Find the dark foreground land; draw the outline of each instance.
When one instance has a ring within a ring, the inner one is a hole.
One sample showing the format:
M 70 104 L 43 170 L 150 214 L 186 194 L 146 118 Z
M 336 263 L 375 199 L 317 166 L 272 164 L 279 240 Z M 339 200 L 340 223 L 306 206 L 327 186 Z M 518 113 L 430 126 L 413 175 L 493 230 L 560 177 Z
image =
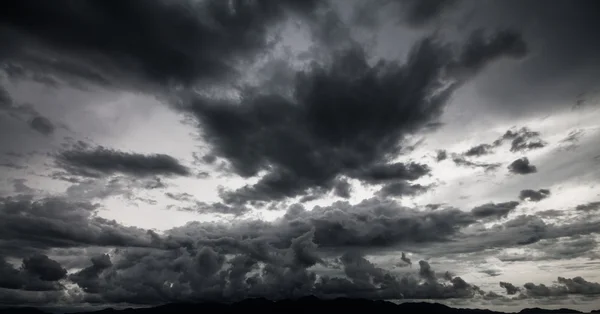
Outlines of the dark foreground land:
M 287 300 L 274 302 L 263 299 L 250 299 L 231 304 L 209 303 L 187 304 L 170 304 L 149 308 L 132 308 L 120 310 L 108 309 L 84 313 L 107 314 L 152 314 L 175 313 L 180 314 L 197 313 L 216 314 L 253 313 L 268 314 L 303 313 L 316 314 L 320 313 L 335 314 L 361 313 L 366 314 L 385 314 L 389 313 L 399 314 L 426 313 L 471 314 L 505 314 L 488 310 L 452 308 L 444 305 L 432 303 L 409 303 L 395 304 L 390 302 L 359 299 L 346 299 L 322 300 L 311 297 L 294 300 Z M 532 314 L 543 313 L 547 314 L 574 313 L 584 313 L 569 309 L 547 310 L 534 308 L 521 310 L 519 314 Z M 40 314 L 48 312 L 32 308 L 6 308 L 0 310 L 0 314 Z M 600 313 L 600 310 L 591 312 Z

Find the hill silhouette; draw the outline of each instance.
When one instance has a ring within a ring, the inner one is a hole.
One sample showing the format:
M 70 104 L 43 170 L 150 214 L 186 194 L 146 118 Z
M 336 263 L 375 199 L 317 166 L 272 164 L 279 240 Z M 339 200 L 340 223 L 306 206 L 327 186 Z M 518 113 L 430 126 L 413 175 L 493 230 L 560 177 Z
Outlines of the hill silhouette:
M 118 310 L 110 308 L 97 311 L 79 313 L 108 314 L 152 314 L 175 313 L 181 314 L 212 313 L 226 314 L 243 313 L 259 313 L 263 314 L 278 313 L 307 313 L 314 314 L 323 313 L 332 314 L 353 313 L 357 312 L 362 313 L 385 314 L 389 313 L 400 314 L 425 313 L 458 314 L 487 314 L 504 313 L 489 310 L 477 309 L 463 309 L 450 307 L 442 304 L 422 302 L 397 304 L 385 301 L 377 301 L 362 299 L 353 299 L 341 298 L 330 300 L 322 300 L 315 297 L 306 297 L 295 300 L 272 301 L 260 298 L 245 300 L 231 304 L 206 302 L 202 303 L 174 303 L 148 308 L 130 308 Z M 572 313 L 584 313 L 571 309 L 560 309 L 552 310 L 536 308 L 522 309 L 518 314 L 549 314 Z M 12 308 L 0 309 L 0 314 L 39 314 L 50 313 L 34 308 Z M 593 313 L 600 312 L 599 310 L 591 312 Z

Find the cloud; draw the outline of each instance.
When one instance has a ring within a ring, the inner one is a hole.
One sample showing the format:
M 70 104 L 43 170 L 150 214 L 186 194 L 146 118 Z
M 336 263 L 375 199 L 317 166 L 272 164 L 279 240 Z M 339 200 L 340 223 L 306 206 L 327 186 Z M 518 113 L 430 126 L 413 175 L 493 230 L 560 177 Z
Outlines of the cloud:
M 141 6 L 136 1 L 127 1 L 116 3 L 84 2 L 76 6 L 66 3 L 47 5 L 32 1 L 16 2 L 10 11 L 3 11 L 0 17 L 3 21 L 3 41 L 9 44 L 0 51 L 0 56 L 10 67 L 14 76 L 24 76 L 55 84 L 58 80 L 77 86 L 89 83 L 96 85 L 119 88 L 130 87 L 149 90 L 153 87 L 187 85 L 207 79 L 221 79 L 236 73 L 236 63 L 251 59 L 270 45 L 268 28 L 280 21 L 291 12 L 307 14 L 317 5 L 314 1 L 298 2 L 294 1 L 262 2 L 237 2 L 231 5 L 220 1 L 186 1 L 172 5 L 161 0 Z
M 598 283 L 586 281 L 583 277 L 579 277 L 570 278 L 558 277 L 558 284 L 551 286 L 547 286 L 543 284 L 526 283 L 524 286 L 526 295 L 534 297 L 550 297 L 563 296 L 572 294 L 583 295 L 595 295 L 600 294 L 600 284 Z
M 507 291 L 505 292 L 509 295 L 514 295 L 521 290 L 520 289 L 520 288 L 513 285 L 513 284 L 506 282 L 500 282 L 499 285 Z
M 541 189 L 537 190 L 525 189 L 526 190 L 521 190 L 519 194 L 519 198 L 520 200 L 524 200 L 536 202 L 540 201 L 546 198 L 550 195 L 550 190 L 548 189 Z
M 56 160 L 58 166 L 75 175 L 97 178 L 106 175 L 121 173 L 139 177 L 143 177 L 157 175 L 173 175 L 186 176 L 190 174 L 189 169 L 181 164 L 178 160 L 168 155 L 160 154 L 147 155 L 136 153 L 123 152 L 102 147 L 98 147 L 94 149 L 76 150 L 68 150 L 61 153 Z
M 113 266 L 109 255 L 105 254 L 101 254 L 103 255 L 92 257 L 91 260 L 92 265 L 91 265 L 73 274 L 69 275 L 69 279 L 83 289 L 86 293 L 98 293 L 100 292 L 99 288 L 100 284 L 99 280 L 101 275 L 103 271 L 108 269 Z
M 23 259 L 23 264 L 21 268 L 17 269 L 0 257 L 0 288 L 21 290 L 28 291 L 57 291 L 63 289 L 62 285 L 58 281 L 66 277 L 66 270 L 57 262 L 48 258 L 46 255 L 36 254 Z
M 511 145 L 510 152 L 517 152 L 545 147 L 546 143 L 539 138 L 540 134 L 539 132 L 532 131 L 524 126 L 523 128 L 516 130 L 508 130 L 501 138 L 497 140 L 494 144 L 499 145 L 506 140 L 511 140 Z
M 308 269 L 320 261 L 320 257 L 314 253 L 314 246 L 310 232 L 296 238 L 278 256 L 274 255 L 268 260 L 258 260 L 249 254 L 234 254 L 228 259 L 220 252 L 207 247 L 200 247 L 194 251 L 126 251 L 117 255 L 110 268 L 104 269 L 95 278 L 99 288 L 95 294 L 88 293 L 86 297 L 91 300 L 97 298 L 98 302 L 124 302 L 142 304 L 153 304 L 166 302 L 198 300 L 238 300 L 249 297 L 266 297 L 270 299 L 296 298 L 309 295 L 325 298 L 332 298 L 341 296 L 390 299 L 400 297 L 419 299 L 469 298 L 480 290 L 458 277 L 453 277 L 449 283 L 431 277 L 427 283 L 423 283 L 416 272 L 398 276 L 378 267 L 360 254 L 353 252 L 344 253 L 337 259 L 344 273 L 333 276 L 325 274 L 319 275 Z
M 578 211 L 584 211 L 586 212 L 591 211 L 600 210 L 600 202 L 589 202 L 591 203 L 577 205 L 575 209 Z
M 22 256 L 41 251 L 54 247 L 114 246 L 152 246 L 151 240 L 143 229 L 122 226 L 116 222 L 96 216 L 97 206 L 86 202 L 70 202 L 60 198 L 47 198 L 38 200 L 24 199 L 2 198 L 0 202 L 0 254 Z
M 436 161 L 438 161 L 439 162 L 444 160 L 447 159 L 447 151 L 445 150 L 438 150 L 436 154 Z
M 517 33 L 506 31 L 501 34 L 491 34 L 487 39 L 481 34 L 471 36 L 454 57 L 451 49 L 432 38 L 427 38 L 414 45 L 405 64 L 384 60 L 373 66 L 368 63 L 366 54 L 360 47 L 354 47 L 333 53 L 332 62 L 297 72 L 288 89 L 293 91 L 291 97 L 254 88 L 244 90 L 239 101 L 206 97 L 198 97 L 186 107 L 198 118 L 203 129 L 204 138 L 212 147 L 211 154 L 229 160 L 234 172 L 244 177 L 255 177 L 262 171 L 267 172 L 257 183 L 226 194 L 226 202 L 239 201 L 276 201 L 321 189 L 330 190 L 336 177 L 342 175 L 370 182 L 404 176 L 406 164 L 387 164 L 388 157 L 399 153 L 404 136 L 420 129 L 440 116 L 448 98 L 463 82 L 478 72 L 486 64 L 502 57 L 522 56 L 515 53 L 524 43 Z M 447 78 L 444 73 L 456 73 Z
M 344 198 L 350 198 L 352 189 L 352 187 L 348 181 L 349 180 L 338 180 L 334 187 L 334 194 L 339 197 Z
M 486 144 L 481 144 L 473 147 L 468 150 L 463 154 L 466 156 L 470 156 L 468 157 L 475 156 L 479 156 L 489 154 L 491 149 L 492 149 L 492 145 Z
M 526 175 L 527 174 L 536 173 L 537 171 L 537 167 L 533 165 L 531 165 L 528 158 L 527 157 L 523 157 L 513 161 L 508 167 L 509 171 L 516 174 Z
M 40 116 L 35 116 L 29 123 L 30 127 L 36 131 L 44 135 L 49 135 L 53 133 L 55 129 L 55 127 L 50 120 L 44 117 Z
M 388 14 L 396 22 L 409 27 L 416 28 L 423 28 L 432 24 L 440 19 L 444 14 L 457 6 L 460 0 L 404 0 L 398 1 L 380 0 L 378 1 L 373 1 L 367 4 L 360 2 L 354 8 L 352 18 L 352 22 L 363 27 L 367 27 L 374 28 L 382 23 L 385 19 L 382 14 Z
M 382 197 L 391 197 L 412 196 L 427 191 L 429 187 L 418 184 L 411 184 L 404 181 L 400 181 L 391 183 L 385 185 L 379 190 L 378 195 Z
M 493 163 L 477 162 L 469 160 L 457 154 L 453 154 L 452 156 L 452 160 L 456 165 L 465 167 L 478 168 L 483 168 L 486 172 L 491 171 L 493 171 L 499 168 L 501 164 L 497 163 Z
M 475 207 L 471 211 L 474 217 L 479 218 L 485 218 L 494 217 L 496 218 L 505 217 L 520 204 L 518 203 L 520 202 L 512 201 L 511 202 L 497 203 L 489 203 Z
M 400 6 L 402 7 L 403 19 L 408 25 L 415 27 L 421 27 L 433 21 L 445 11 L 452 8 L 454 6 L 460 1 L 456 0 L 427 0 L 423 1 L 415 0 L 405 0 L 400 2 Z
M 413 248 L 423 254 L 434 256 L 447 256 L 451 254 L 457 254 L 481 252 L 483 250 L 499 250 L 507 248 L 526 247 L 530 253 L 536 250 L 535 254 L 506 255 L 506 257 L 498 255 L 501 260 L 511 261 L 561 259 L 588 256 L 590 251 L 596 248 L 596 241 L 585 236 L 600 232 L 600 226 L 597 219 L 587 219 L 583 218 L 573 219 L 566 223 L 553 223 L 547 222 L 538 215 L 520 215 L 501 223 L 496 223 L 489 227 L 483 228 L 463 228 L 461 234 L 456 234 L 446 243 L 431 243 L 427 246 Z

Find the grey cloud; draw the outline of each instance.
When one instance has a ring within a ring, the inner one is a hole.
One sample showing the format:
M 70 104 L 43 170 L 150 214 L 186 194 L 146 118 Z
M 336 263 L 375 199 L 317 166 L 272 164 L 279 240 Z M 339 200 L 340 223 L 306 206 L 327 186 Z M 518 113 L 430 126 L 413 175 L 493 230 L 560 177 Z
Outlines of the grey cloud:
M 13 70 L 13 76 L 19 74 L 39 81 L 56 82 L 56 78 L 78 87 L 87 83 L 118 88 L 129 87 L 151 89 L 147 86 L 168 86 L 187 85 L 207 79 L 220 79 L 234 74 L 236 62 L 248 60 L 264 50 L 270 43 L 268 37 L 269 27 L 280 21 L 291 11 L 306 15 L 316 6 L 315 2 L 280 1 L 236 2 L 230 7 L 223 1 L 182 2 L 172 5 L 162 1 L 157 1 L 141 6 L 135 1 L 124 0 L 117 3 L 106 3 L 94 1 L 85 1 L 75 5 L 68 3 L 48 4 L 26 1 L 15 1 L 0 16 L 3 41 L 10 44 L 2 49 L 0 56 Z M 235 38 L 235 40 L 223 40 L 223 38 Z
M 112 263 L 108 254 L 103 254 L 103 255 L 92 257 L 91 260 L 92 265 L 85 268 L 80 271 L 70 275 L 69 279 L 75 283 L 80 287 L 87 293 L 96 293 L 100 292 L 99 287 L 100 283 L 99 282 L 100 276 L 103 271 L 112 267 Z
M 44 291 L 58 291 L 64 287 L 57 281 L 66 277 L 66 270 L 59 265 L 56 261 L 50 259 L 44 255 L 36 255 L 23 259 L 23 265 L 19 270 L 10 264 L 0 256 L 0 288 L 39 292 Z
M 283 217 L 271 223 L 261 221 L 247 220 L 236 222 L 231 225 L 217 224 L 192 223 L 187 226 L 173 229 L 170 234 L 174 239 L 201 238 L 215 241 L 221 238 L 246 239 L 261 239 L 276 247 L 284 247 L 291 239 L 314 229 L 314 242 L 322 248 L 338 249 L 345 247 L 365 248 L 390 246 L 401 243 L 424 243 L 444 240 L 453 235 L 463 227 L 474 223 L 475 219 L 470 214 L 451 208 L 434 211 L 422 211 L 401 206 L 398 202 L 373 198 L 352 206 L 347 202 L 337 202 L 330 206 L 317 206 L 308 211 L 301 205 L 290 206 Z
M 387 299 L 402 297 L 419 299 L 430 298 L 469 298 L 480 290 L 458 277 L 451 278 L 449 284 L 432 277 L 426 284 L 422 283 L 417 274 L 406 274 L 400 277 L 378 267 L 356 252 L 344 253 L 338 260 L 344 273 L 334 276 L 323 274 L 319 276 L 308 268 L 323 261 L 315 251 L 316 246 L 312 241 L 312 232 L 310 231 L 295 238 L 279 252 L 271 253 L 267 258 L 261 259 L 251 253 L 229 252 L 200 245 L 197 250 L 160 251 L 156 250 L 129 250 L 116 254 L 111 266 L 102 269 L 91 276 L 96 293 L 87 293 L 84 299 L 91 300 L 95 299 L 101 302 L 124 302 L 142 304 L 153 304 L 167 302 L 182 302 L 194 300 L 211 300 L 215 301 L 238 300 L 249 297 L 266 297 L 270 299 L 294 298 L 309 295 L 325 298 L 330 298 L 342 296 Z M 263 267 L 259 267 L 259 261 L 263 263 Z M 225 254 L 231 255 L 226 259 Z
M 30 194 L 35 191 L 34 190 L 26 184 L 27 180 L 23 179 L 14 179 L 12 180 L 14 192 L 18 194 Z
M 411 259 L 406 256 L 404 252 L 402 252 L 401 255 L 401 261 L 402 261 L 407 264 L 411 266 L 412 266 L 412 263 Z
M 418 184 L 411 184 L 405 181 L 400 181 L 396 182 L 393 182 L 385 185 L 378 191 L 378 195 L 382 197 L 394 197 L 407 196 L 411 196 L 427 191 L 429 187 Z
M 339 197 L 344 198 L 350 198 L 352 190 L 352 186 L 350 184 L 347 180 L 338 180 L 334 187 L 334 194 Z
M 579 276 L 578 277 L 570 278 L 558 277 L 556 285 L 548 286 L 542 284 L 526 283 L 524 286 L 526 295 L 534 297 L 553 297 L 577 294 L 575 295 L 595 295 L 600 294 L 600 283 L 590 282 Z
M 459 18 L 470 25 L 467 29 L 480 27 L 484 25 L 488 27 L 502 27 L 509 25 L 521 30 L 530 45 L 531 56 L 517 66 L 507 65 L 479 82 L 479 90 L 486 101 L 497 112 L 519 116 L 544 112 L 550 113 L 554 109 L 568 109 L 580 93 L 595 89 L 598 84 L 599 65 L 597 56 L 600 49 L 593 30 L 598 28 L 598 21 L 594 12 L 600 10 L 596 1 L 583 1 L 577 4 L 567 0 L 559 0 L 541 6 L 537 0 L 507 0 L 509 1 L 489 2 L 479 5 L 475 11 Z M 557 19 L 563 21 L 560 26 L 555 23 Z
M 478 162 L 466 159 L 466 158 L 457 154 L 453 154 L 452 159 L 452 160 L 456 165 L 461 166 L 475 168 L 483 168 L 486 172 L 489 171 L 493 171 L 499 168 L 501 164 L 497 163 L 492 163 Z
M 459 0 L 405 0 L 399 2 L 402 9 L 403 19 L 409 26 L 420 27 L 430 22 L 447 10 L 458 4 Z
M 57 281 L 65 277 L 66 277 L 67 271 L 57 262 L 48 258 L 48 256 L 40 254 L 36 254 L 23 259 L 23 269 L 37 276 L 44 281 Z
M 165 196 L 174 200 L 181 201 L 190 201 L 192 198 L 193 200 L 193 195 L 192 195 L 188 193 L 174 193 L 169 192 L 165 193 Z
M 505 217 L 519 205 L 519 202 L 513 201 L 508 202 L 498 203 L 489 203 L 475 207 L 471 211 L 474 217 L 478 218 L 482 218 L 497 217 L 495 218 Z
M 190 174 L 189 169 L 181 164 L 178 160 L 168 155 L 160 154 L 147 155 L 135 153 L 123 152 L 102 147 L 98 147 L 94 149 L 78 150 L 70 150 L 62 152 L 56 159 L 58 166 L 73 174 L 82 176 L 93 177 L 99 177 L 117 173 L 121 173 L 141 177 L 156 175 L 176 175 L 185 176 Z
M 1 84 L 0 86 L 0 110 L 7 109 L 5 108 L 9 108 L 12 106 L 13 102 L 11 95 L 8 92 Z
M 591 203 L 577 205 L 575 208 L 578 211 L 584 211 L 586 212 L 600 210 L 600 202 L 589 202 Z
M 438 150 L 436 154 L 436 160 L 439 162 L 444 160 L 447 159 L 447 152 L 444 150 Z
M 361 169 L 352 174 L 352 176 L 366 182 L 377 183 L 395 180 L 415 180 L 429 173 L 431 169 L 426 165 L 412 162 L 410 163 L 377 164 L 365 169 Z
M 44 135 L 49 135 L 53 133 L 55 129 L 54 125 L 48 118 L 40 116 L 37 116 L 30 120 L 29 124 L 31 128 L 40 133 Z
M 398 23 L 415 28 L 422 28 L 432 24 L 446 13 L 457 6 L 460 0 L 402 0 L 398 1 L 382 0 L 377 1 L 361 2 L 353 9 L 352 21 L 358 25 L 371 28 L 375 28 L 381 24 L 382 18 L 381 13 L 387 13 Z
M 125 227 L 113 221 L 96 216 L 97 206 L 84 202 L 69 202 L 60 198 L 48 198 L 39 200 L 3 198 L 0 201 L 0 253 L 7 255 L 23 256 L 53 247 L 79 247 L 92 245 L 105 246 L 140 246 L 144 247 L 153 246 L 144 229 Z
M 509 295 L 514 295 L 520 291 L 520 288 L 515 286 L 512 284 L 508 282 L 500 282 L 499 285 L 507 291 L 505 292 Z
M 531 165 L 528 158 L 527 157 L 523 157 L 513 161 L 508 167 L 509 171 L 516 174 L 524 175 L 534 173 L 538 172 L 537 171 L 537 167 L 533 165 Z
M 490 153 L 493 146 L 488 144 L 481 144 L 473 147 L 468 150 L 463 154 L 466 156 L 478 156 L 485 155 Z
M 439 117 L 449 97 L 463 83 L 479 71 L 482 66 L 499 58 L 516 56 L 514 50 L 523 43 L 518 34 L 506 31 L 503 35 L 491 34 L 489 38 L 473 35 L 454 57 L 451 49 L 432 38 L 426 38 L 414 46 L 405 64 L 382 61 L 374 66 L 368 64 L 365 53 L 359 46 L 334 53 L 331 63 L 312 67 L 296 74 L 289 86 L 293 97 L 251 89 L 243 91 L 241 103 L 231 100 L 218 100 L 205 97 L 195 98 L 187 108 L 199 119 L 203 128 L 204 138 L 212 147 L 212 154 L 228 160 L 236 174 L 251 178 L 264 169 L 268 173 L 256 183 L 226 194 L 227 201 L 269 201 L 298 196 L 317 189 L 331 189 L 332 182 L 339 174 L 371 181 L 385 180 L 404 176 L 405 166 L 385 163 L 389 157 L 399 152 L 401 142 L 407 134 L 417 130 Z M 444 84 L 439 81 L 447 70 L 458 75 L 447 78 L 455 83 Z M 341 103 L 346 110 L 340 112 Z M 509 33 L 513 40 L 506 40 Z
M 550 195 L 550 190 L 548 189 L 541 189 L 537 190 L 525 189 L 526 190 L 521 190 L 519 194 L 519 199 L 522 200 L 534 201 L 535 202 L 540 201 L 546 198 Z
M 494 144 L 499 145 L 505 140 L 509 140 L 511 144 L 510 151 L 512 152 L 516 152 L 534 149 L 546 147 L 546 143 L 539 138 L 540 134 L 539 132 L 532 131 L 524 126 L 523 128 L 516 130 L 508 130 L 501 138 L 497 140 Z
M 489 228 L 470 230 L 463 229 L 462 233 L 454 235 L 451 240 L 443 245 L 438 243 L 432 243 L 427 247 L 418 249 L 425 254 L 440 256 L 451 254 L 480 252 L 485 249 L 491 250 L 524 246 L 530 249 L 537 249 L 543 259 L 552 259 L 571 258 L 589 255 L 590 250 L 594 250 L 597 245 L 595 241 L 583 236 L 600 232 L 600 226 L 597 219 L 573 219 L 566 223 L 552 223 L 546 222 L 537 215 L 520 215 L 505 222 L 496 224 Z M 531 256 L 519 257 L 510 256 L 504 257 L 498 256 L 503 260 L 535 260 Z

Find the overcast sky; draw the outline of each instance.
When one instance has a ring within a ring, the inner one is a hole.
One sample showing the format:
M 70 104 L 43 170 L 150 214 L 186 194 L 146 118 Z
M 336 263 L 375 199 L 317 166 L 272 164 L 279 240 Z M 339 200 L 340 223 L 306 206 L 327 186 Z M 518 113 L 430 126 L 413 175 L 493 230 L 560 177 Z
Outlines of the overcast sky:
M 314 295 L 324 298 L 344 296 L 394 300 L 431 300 L 455 306 L 514 311 L 526 307 L 600 309 L 600 189 L 600 113 L 598 109 L 600 69 L 599 1 L 543 0 L 260 1 L 182 0 L 176 1 L 10 0 L 0 14 L 0 296 L 1 304 L 85 308 L 203 300 L 234 301 L 253 296 L 277 299 Z

